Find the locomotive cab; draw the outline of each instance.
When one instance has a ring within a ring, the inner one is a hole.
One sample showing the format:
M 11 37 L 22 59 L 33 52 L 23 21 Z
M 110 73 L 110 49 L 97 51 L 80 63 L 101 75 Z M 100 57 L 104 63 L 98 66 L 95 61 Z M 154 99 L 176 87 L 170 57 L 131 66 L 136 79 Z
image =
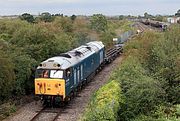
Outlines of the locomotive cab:
M 53 98 L 60 97 L 60 101 L 61 100 L 63 101 L 65 97 L 65 85 L 64 74 L 64 70 L 56 69 L 38 69 L 36 70 L 35 83 L 35 94 L 41 96 L 43 97 L 41 98 Z M 56 96 L 56 97 L 54 96 L 55 94 Z

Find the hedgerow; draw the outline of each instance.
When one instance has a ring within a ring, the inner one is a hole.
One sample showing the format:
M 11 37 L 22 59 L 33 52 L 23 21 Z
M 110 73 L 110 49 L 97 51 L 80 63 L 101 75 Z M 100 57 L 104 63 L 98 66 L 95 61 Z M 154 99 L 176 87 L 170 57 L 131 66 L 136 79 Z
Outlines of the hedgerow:
M 109 94 L 109 100 L 106 101 L 107 96 L 101 100 L 105 100 L 105 103 L 100 110 L 96 111 L 102 105 L 97 102 L 99 102 L 98 97 L 104 93 L 96 93 L 94 97 L 93 97 L 87 110 L 83 116 L 82 120 L 108 120 L 131 121 L 175 121 L 179 120 L 180 115 L 179 111 L 180 97 L 179 99 L 180 91 L 180 84 L 179 86 L 180 72 L 180 26 L 176 25 L 171 27 L 167 32 L 163 33 L 151 32 L 153 31 L 146 32 L 127 43 L 124 49 L 123 61 L 121 63 L 113 73 L 110 80 L 116 80 L 115 82 L 120 86 L 119 90 L 120 94 L 119 100 L 120 99 L 124 101 L 118 105 L 119 110 L 117 116 L 114 116 L 114 113 L 109 112 L 106 108 L 109 103 L 111 102 L 112 94 Z M 105 90 L 107 91 L 113 89 L 110 87 Z M 102 112 L 105 115 L 97 115 Z M 109 118 L 110 116 L 111 114 L 113 118 Z M 118 92 L 114 93 L 115 96 Z M 101 90 L 105 87 L 103 87 L 99 90 Z M 109 83 L 114 83 L 113 81 Z
M 180 72 L 179 67 L 179 55 L 180 45 L 179 47 L 180 39 L 180 32 L 179 25 L 173 27 L 165 33 L 148 32 L 136 38 L 127 44 L 125 48 L 125 57 L 123 62 L 119 69 L 118 74 L 119 75 L 117 80 L 121 83 L 123 94 L 125 98 L 125 105 L 119 108 L 119 120 L 128 121 L 130 120 L 145 121 L 145 120 L 150 121 L 156 120 L 158 121 L 167 119 L 177 121 L 179 115 L 173 106 L 175 104 L 179 104 L 179 97 L 176 95 L 180 95 L 179 86 L 179 76 Z M 160 115 L 160 113 L 156 113 L 160 107 L 164 107 L 164 110 L 159 110 L 159 112 L 163 113 L 163 116 Z
M 121 94 L 119 83 L 116 81 L 114 80 L 108 83 L 97 91 L 93 96 L 87 109 L 83 116 L 80 120 L 83 121 L 96 121 L 109 120 L 114 121 L 118 118 L 117 116 L 118 110 L 121 104 L 125 102 L 124 101 Z

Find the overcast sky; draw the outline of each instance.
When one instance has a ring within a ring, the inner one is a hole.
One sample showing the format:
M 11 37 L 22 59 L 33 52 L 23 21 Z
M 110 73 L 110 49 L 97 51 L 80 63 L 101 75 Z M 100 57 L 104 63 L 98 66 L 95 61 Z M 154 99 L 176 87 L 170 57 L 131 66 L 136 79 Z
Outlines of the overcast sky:
M 62 13 L 66 15 L 73 15 L 71 14 L 80 15 L 91 15 L 97 13 L 101 13 L 105 15 L 122 15 L 120 14 L 127 15 L 143 15 L 145 11 L 146 12 L 147 12 L 154 15 L 158 14 L 167 15 L 171 15 L 175 13 L 179 8 L 180 10 L 180 0 L 0 0 L 0 15 L 19 15 L 26 12 L 29 13 L 38 15 L 38 14 L 43 12 L 58 13 Z

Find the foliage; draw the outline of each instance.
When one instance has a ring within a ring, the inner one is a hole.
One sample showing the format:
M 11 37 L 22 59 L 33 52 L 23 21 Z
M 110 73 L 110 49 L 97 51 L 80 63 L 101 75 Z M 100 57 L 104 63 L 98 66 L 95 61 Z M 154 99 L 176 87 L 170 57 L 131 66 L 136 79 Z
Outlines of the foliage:
M 4 103 L 6 104 L 0 105 L 0 114 L 3 114 L 1 115 L 0 116 L 0 120 L 2 120 L 6 118 L 8 116 L 16 111 L 16 106 L 14 104 L 8 103 Z
M 74 47 L 77 47 L 86 43 L 90 41 L 91 41 L 87 36 L 89 35 L 87 33 L 79 32 L 75 34 L 76 41 L 75 39 L 74 43 Z
M 83 117 L 80 119 L 83 121 L 96 121 L 107 120 L 116 121 L 117 117 L 118 107 L 123 103 L 123 99 L 120 97 L 123 95 L 121 95 L 119 83 L 117 81 L 113 80 L 98 90 L 94 95 L 88 107 L 85 112 Z
M 157 34 L 153 32 L 148 32 L 138 37 L 127 44 L 125 48 L 125 55 L 124 60 L 121 65 L 118 73 L 119 77 L 116 79 L 120 81 L 125 99 L 126 104 L 120 108 L 119 113 L 119 120 L 124 120 L 124 121 L 128 120 L 143 121 L 154 121 L 166 120 L 168 114 L 164 114 L 161 112 L 168 112 L 168 110 L 171 112 L 170 108 L 168 108 L 168 104 L 180 104 L 178 95 L 180 91 L 179 88 L 179 77 L 180 73 L 179 66 L 179 56 L 180 58 L 179 51 L 180 47 L 179 44 L 180 36 L 179 26 L 172 26 L 168 32 L 161 34 Z M 175 121 L 178 120 L 176 116 L 169 115 L 169 120 Z M 158 111 L 161 106 L 165 106 L 164 110 Z
M 17 19 L 18 20 L 14 19 L 16 20 L 11 21 L 13 20 L 0 20 L 0 34 L 5 34 L 9 37 L 7 38 L 11 38 L 14 32 L 18 31 L 17 27 L 18 28 L 20 28 L 24 27 L 25 28 L 29 26 L 29 23 L 28 22 Z
M 101 14 L 94 14 L 91 18 L 90 20 L 91 24 L 90 22 L 91 26 L 92 29 L 97 31 L 98 32 L 105 32 L 107 29 L 107 20 L 105 16 Z
M 9 40 L 11 44 L 13 44 L 17 46 L 18 47 L 23 47 L 24 51 L 33 58 L 39 61 L 48 57 L 49 54 L 54 54 L 53 51 L 55 49 L 54 46 L 56 46 L 54 42 L 52 41 L 55 39 L 55 35 L 54 37 L 53 33 L 48 32 L 45 28 L 43 29 L 40 27 L 32 25 L 29 26 L 25 28 L 24 27 L 20 28 L 19 29 L 19 30 L 14 32 L 13 37 Z M 40 48 L 42 49 L 39 49 Z
M 15 69 L 14 65 L 11 59 L 7 56 L 6 57 L 6 53 L 0 50 L 0 64 L 1 62 L 0 67 L 0 93 L 1 91 L 0 96 L 0 105 L 2 101 L 6 100 L 6 99 L 11 97 L 11 93 L 13 89 L 15 81 L 15 74 L 13 70 Z
M 71 43 L 75 43 L 75 41 L 73 37 L 64 33 L 60 35 L 57 35 L 55 41 L 54 41 L 56 48 L 55 46 L 56 50 L 53 50 L 56 52 L 60 54 L 61 53 L 66 52 L 71 49 L 73 48 L 74 44 Z
M 28 13 L 25 13 L 21 15 L 20 18 L 21 20 L 25 20 L 30 23 L 33 23 L 35 19 L 34 19 L 33 15 L 32 15 Z
M 117 20 L 119 21 L 113 20 L 115 21 L 110 20 L 108 23 L 108 31 L 115 32 L 117 36 L 123 33 L 124 32 L 131 30 L 132 30 L 132 26 L 130 26 L 134 23 L 133 22 L 125 20 L 120 20 L 122 21 Z
M 179 105 L 175 105 L 175 106 L 168 107 L 162 106 L 158 107 L 158 108 L 154 114 L 150 116 L 142 115 L 139 116 L 135 119 L 132 121 L 179 121 L 179 118 L 178 118 L 180 114 L 180 109 Z
M 159 15 L 157 15 L 156 17 L 155 15 L 155 20 L 158 21 L 163 21 L 163 16 Z
M 134 54 L 136 55 L 133 55 L 126 57 L 126 61 L 122 63 L 121 67 L 118 73 L 118 79 L 121 83 L 124 94 L 126 100 L 126 104 L 121 108 L 120 109 L 119 114 L 120 120 L 130 120 L 130 119 L 135 117 L 138 114 L 148 114 L 152 111 L 156 109 L 156 105 L 157 106 L 163 102 L 165 98 L 164 93 L 165 95 L 164 89 L 163 91 L 161 83 L 156 80 L 155 80 L 147 75 L 146 76 L 146 72 L 143 68 L 141 64 L 136 56 L 138 54 Z
M 111 48 L 113 46 L 112 39 L 115 35 L 115 33 L 108 31 L 104 32 L 100 35 L 100 42 L 101 40 L 104 44 L 105 42 L 105 46 L 108 48 Z
M 178 13 L 175 13 L 175 16 L 180 17 L 180 9 L 176 12 Z
M 45 12 L 40 15 L 40 19 L 45 22 L 51 22 L 55 19 L 54 18 L 49 12 Z
M 121 14 L 119 17 L 119 20 L 123 20 L 124 18 L 123 14 L 122 16 Z
M 55 19 L 55 23 L 58 27 L 62 27 L 60 28 L 65 32 L 72 32 L 73 30 L 73 23 L 71 19 L 67 17 L 59 17 Z
M 176 103 L 180 103 L 180 101 L 176 95 L 180 95 L 178 86 L 180 77 L 180 70 L 179 66 L 180 60 L 180 39 L 179 32 L 180 34 L 179 26 L 173 26 L 170 31 L 166 32 L 164 37 L 162 40 L 156 41 L 150 50 L 149 54 L 148 63 L 148 67 L 150 70 L 150 71 L 156 78 L 161 79 L 162 79 L 165 85 L 167 94 L 168 94 L 168 101 L 169 101 L 176 104 Z
M 75 15 L 73 15 L 70 17 L 73 22 L 77 17 L 76 15 Z
M 14 70 L 16 77 L 15 86 L 12 93 L 13 93 L 14 96 L 27 94 L 26 92 L 30 91 L 31 89 L 31 92 L 34 86 L 33 85 L 33 80 L 31 78 L 32 72 L 32 68 L 37 62 L 29 56 L 21 52 L 18 52 L 18 50 L 16 50 L 16 53 L 11 53 L 11 59 L 13 60 L 13 64 L 14 63 L 16 68 Z
M 149 19 L 147 18 L 152 18 L 154 17 L 146 12 L 144 14 L 144 18 Z

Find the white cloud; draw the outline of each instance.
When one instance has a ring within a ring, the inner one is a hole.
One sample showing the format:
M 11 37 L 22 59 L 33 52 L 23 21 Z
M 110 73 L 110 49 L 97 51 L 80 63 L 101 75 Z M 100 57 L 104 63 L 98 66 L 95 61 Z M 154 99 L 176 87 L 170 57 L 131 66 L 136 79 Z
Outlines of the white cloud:
M 17 3 L 15 2 L 21 3 L 19 2 L 24 3 L 29 3 L 27 2 L 34 3 L 73 3 L 82 2 L 85 0 L 7 0 L 3 2 L 12 2 Z
M 52 13 L 56 13 L 73 14 L 73 13 L 78 14 L 85 14 L 102 13 L 106 13 L 110 15 L 113 14 L 129 14 L 131 13 L 136 14 L 140 14 L 145 12 L 146 11 L 150 13 L 165 13 L 169 14 L 174 13 L 171 11 L 177 11 L 178 8 L 179 10 L 180 0 L 0 0 L 0 15 L 9 14 L 20 14 L 26 12 L 37 14 L 37 13 L 47 11 Z

